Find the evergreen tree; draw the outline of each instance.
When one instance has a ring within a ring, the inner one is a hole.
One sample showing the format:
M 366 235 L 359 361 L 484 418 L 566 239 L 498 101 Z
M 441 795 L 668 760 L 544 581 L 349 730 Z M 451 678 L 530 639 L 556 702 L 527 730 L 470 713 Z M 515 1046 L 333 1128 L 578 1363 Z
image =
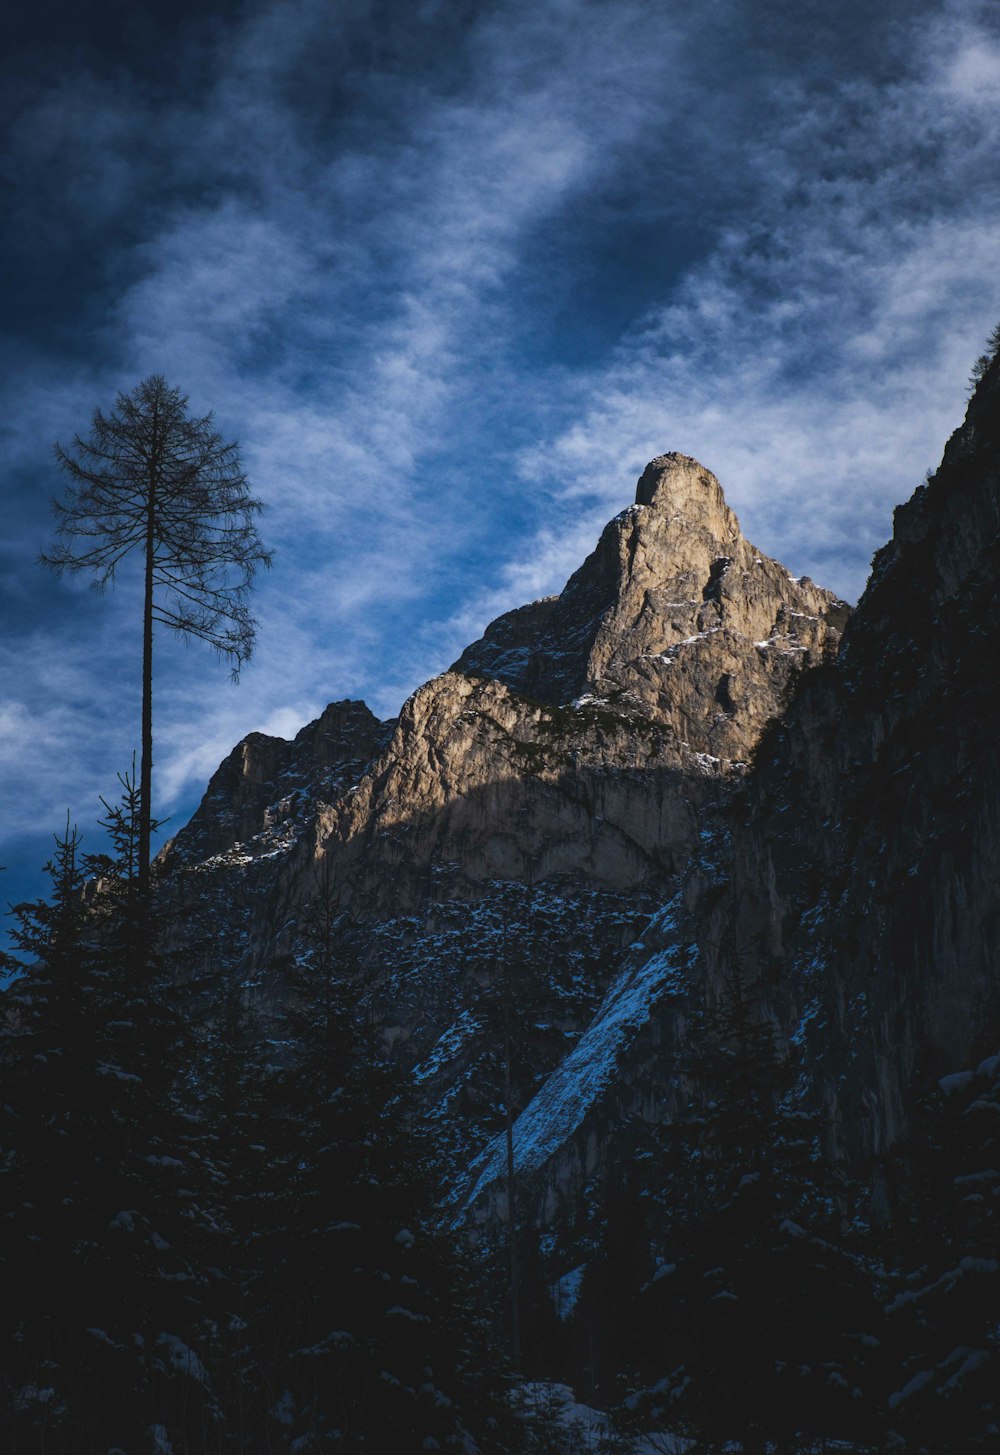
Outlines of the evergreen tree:
M 419 1134 L 401 1078 L 378 1057 L 357 1016 L 358 984 L 351 974 L 350 940 L 342 923 L 337 938 L 324 933 L 325 908 L 319 903 L 307 917 L 314 934 L 291 977 L 297 996 L 286 1023 L 292 1058 L 274 1079 L 269 1136 L 275 1155 L 269 1170 L 268 1224 L 259 1241 L 255 1287 L 256 1325 L 262 1386 L 269 1391 L 270 1436 L 276 1448 L 383 1452 L 458 1448 L 503 1451 L 512 1417 L 503 1394 L 502 1367 L 473 1312 L 465 1260 L 437 1224 L 435 1180 L 426 1139 Z
M 4 1296 L 1 1430 L 10 1449 L 80 1452 L 145 1449 L 160 1436 L 201 1433 L 213 1407 L 205 1370 L 194 1348 L 200 1314 L 198 1166 L 172 1096 L 181 1034 L 158 979 L 148 898 L 140 892 L 129 845 L 137 841 L 136 794 L 132 783 L 121 811 L 110 810 L 114 854 L 81 863 L 76 832 L 61 837 L 51 866 L 52 899 L 16 907 L 14 941 L 24 958 L 5 997 L 3 1178 L 4 1235 L 0 1243 Z M 95 867 L 103 876 L 100 892 L 88 904 L 84 880 Z
M 213 415 L 193 419 L 187 415 L 187 398 L 155 374 L 127 393 L 120 393 L 110 415 L 96 410 L 88 438 L 75 437 L 70 451 L 56 445 L 57 462 L 70 479 L 64 500 L 54 502 L 60 542 L 40 560 L 58 572 L 91 572 L 101 588 L 114 583 L 122 562 L 134 554 L 143 562 L 142 734 L 137 857 L 140 886 L 148 884 L 152 825 L 151 788 L 153 733 L 152 697 L 154 628 L 158 623 L 188 638 L 204 640 L 232 663 L 234 678 L 253 652 L 256 624 L 245 602 L 258 568 L 271 564 L 257 534 L 254 517 L 263 507 L 249 492 L 237 445 L 213 430 Z
M 703 1097 L 689 1120 L 672 1128 L 663 1162 L 664 1254 L 637 1302 L 636 1317 L 653 1358 L 643 1361 L 653 1381 L 629 1400 L 648 1422 L 682 1431 L 699 1451 L 739 1450 L 758 1455 L 772 1447 L 792 1453 L 805 1441 L 861 1440 L 870 1417 L 861 1385 L 865 1349 L 879 1323 L 869 1275 L 857 1251 L 845 1240 L 835 1180 L 823 1157 L 817 1119 L 794 1107 L 790 1095 L 791 1066 L 778 1052 L 772 1027 L 750 1004 L 740 975 L 734 974 L 719 1005 L 702 1017 L 702 1050 L 691 1070 Z
M 620 1129 L 623 1170 L 613 1186 L 604 1188 L 598 1201 L 600 1230 L 581 1239 L 578 1294 L 566 1324 L 567 1353 L 562 1373 L 582 1398 L 608 1409 L 621 1397 L 621 1377 L 624 1370 L 636 1371 L 646 1364 L 648 1330 L 643 1328 L 640 1291 L 660 1262 L 651 1253 L 662 1229 L 649 1183 L 659 1186 L 660 1163 L 644 1145 L 646 1129 L 633 1122 Z
M 974 393 L 1000 351 L 1000 323 L 991 332 L 986 345 L 986 351 L 976 359 L 971 371 L 969 381 L 969 391 L 970 395 Z
M 469 1114 L 481 1116 L 486 1128 L 501 1126 L 506 1146 L 506 1224 L 505 1273 L 493 1268 L 493 1277 L 504 1282 L 504 1302 L 493 1312 L 498 1326 L 502 1324 L 513 1369 L 528 1376 L 550 1367 L 555 1319 L 532 1230 L 522 1223 L 517 1166 L 517 1117 L 539 1085 L 538 1067 L 557 1063 L 566 1048 L 562 1029 L 551 1016 L 552 984 L 548 966 L 540 962 L 535 948 L 540 938 L 530 903 L 513 884 L 502 886 L 497 917 L 489 933 L 483 937 L 472 960 L 479 979 L 474 1000 L 475 1012 L 484 1033 L 485 1049 L 474 1085 L 465 1095 L 480 1102 Z M 466 1147 L 451 1148 L 453 1160 L 464 1166 Z
M 907 1189 L 908 1224 L 896 1233 L 904 1251 L 888 1308 L 890 1346 L 896 1365 L 888 1400 L 894 1448 L 929 1455 L 996 1449 L 1000 1436 L 1000 1054 L 984 1059 L 976 1068 L 942 1079 L 939 1093 L 929 1099 L 906 1155 L 911 1169 Z
M 271 1311 L 260 1289 L 267 1282 L 262 1265 L 262 1250 L 269 1245 L 268 1232 L 280 1182 L 268 1169 L 281 1163 L 275 1120 L 271 1114 L 271 1092 L 276 1069 L 268 1062 L 261 1020 L 251 1010 L 237 976 L 231 976 L 214 1008 L 193 1076 L 193 1111 L 199 1155 L 208 1173 L 208 1234 L 204 1251 L 212 1270 L 205 1315 L 206 1362 L 213 1371 L 213 1387 L 221 1413 L 227 1450 L 248 1451 L 264 1448 L 263 1434 L 268 1422 L 269 1399 L 261 1373 L 262 1348 L 267 1342 Z

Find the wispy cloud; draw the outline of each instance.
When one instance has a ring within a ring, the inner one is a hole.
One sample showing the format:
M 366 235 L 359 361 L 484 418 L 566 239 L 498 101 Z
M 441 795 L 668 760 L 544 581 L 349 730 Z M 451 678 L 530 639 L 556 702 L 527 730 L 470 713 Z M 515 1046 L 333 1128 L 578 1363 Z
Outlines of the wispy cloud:
M 714 2 L 691 15 L 633 0 L 499 0 L 484 8 L 261 0 L 212 37 L 193 33 L 172 58 L 169 85 L 109 63 L 106 73 L 67 65 L 16 119 L 5 163 L 21 221 L 7 242 L 39 296 L 9 317 L 3 461 L 12 492 L 2 549 L 6 693 L 0 725 L 0 774 L 9 831 L 89 798 L 130 757 L 138 708 L 130 589 L 99 601 L 45 581 L 30 562 L 46 538 L 51 440 L 84 429 L 93 407 L 157 369 L 241 442 L 253 483 L 271 506 L 262 527 L 276 549 L 275 568 L 258 589 L 259 655 L 236 692 L 207 653 L 163 641 L 157 689 L 157 785 L 165 810 L 184 809 L 224 752 L 249 729 L 289 732 L 336 696 L 364 696 L 386 716 L 427 675 L 445 666 L 497 611 L 561 587 L 653 453 L 682 448 L 714 468 L 759 546 L 849 595 L 861 589 L 866 560 L 960 415 L 963 380 L 996 311 L 998 26 L 979 5 L 844 7 Z
M 623 480 L 653 454 L 674 447 L 700 457 L 720 475 L 747 528 L 765 548 L 852 597 L 862 589 L 871 552 L 890 532 L 892 506 L 910 494 L 962 415 L 965 377 L 1000 304 L 996 265 L 1000 235 L 1000 180 L 990 162 L 1000 141 L 998 42 L 956 4 L 914 33 L 908 74 L 887 86 L 847 77 L 829 94 L 788 116 L 747 147 L 746 166 L 757 178 L 757 193 L 719 236 L 711 253 L 686 273 L 588 381 L 581 406 L 555 435 L 523 451 L 520 464 L 527 484 L 556 485 L 563 498 L 620 503 Z

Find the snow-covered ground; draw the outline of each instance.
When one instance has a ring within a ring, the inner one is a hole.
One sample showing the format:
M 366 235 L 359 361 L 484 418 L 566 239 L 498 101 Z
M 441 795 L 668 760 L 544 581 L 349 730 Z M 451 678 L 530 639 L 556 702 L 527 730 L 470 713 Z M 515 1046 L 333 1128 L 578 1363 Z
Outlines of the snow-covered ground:
M 572 1136 L 613 1076 L 621 1053 L 650 1016 L 654 1004 L 666 993 L 683 990 L 674 946 L 636 964 L 631 964 L 613 981 L 592 1024 L 515 1122 L 513 1139 L 515 1170 L 528 1173 L 541 1165 Z M 506 1175 L 506 1143 L 503 1134 L 492 1140 L 470 1172 L 469 1206 L 491 1182 Z M 662 927 L 670 913 L 670 906 L 658 916 L 657 924 Z
M 564 1438 L 564 1455 L 683 1455 L 690 1445 L 689 1441 L 666 1432 L 651 1432 L 635 1436 L 623 1436 L 616 1434 L 609 1416 L 577 1401 L 571 1388 L 564 1384 L 545 1382 L 523 1384 L 518 1391 L 521 1407 L 550 1417 Z
M 562 1455 L 685 1455 L 694 1448 L 694 1442 L 680 1435 L 666 1431 L 650 1431 L 628 1434 L 617 1433 L 609 1414 L 578 1402 L 570 1385 L 552 1382 L 526 1382 L 518 1387 L 515 1398 L 520 1409 L 536 1413 L 551 1420 L 560 1440 Z M 875 1455 L 871 1447 L 863 1447 L 839 1441 L 805 1442 L 795 1446 L 795 1455 L 859 1455 Z M 735 1444 L 725 1446 L 732 1455 L 740 1455 L 742 1446 Z M 771 1445 L 768 1449 L 777 1455 L 777 1447 Z

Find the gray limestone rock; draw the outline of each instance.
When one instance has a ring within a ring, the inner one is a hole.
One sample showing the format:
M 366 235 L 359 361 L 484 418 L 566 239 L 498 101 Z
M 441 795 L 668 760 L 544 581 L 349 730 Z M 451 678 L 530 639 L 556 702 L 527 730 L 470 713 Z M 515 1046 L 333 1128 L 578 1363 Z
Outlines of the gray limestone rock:
M 835 597 L 790 574 L 745 541 L 713 475 L 682 455 L 653 460 L 638 483 L 637 500 L 607 525 L 595 550 L 559 595 L 506 614 L 447 672 L 416 691 L 394 724 L 379 724 L 361 703 L 334 704 L 291 743 L 251 734 L 219 768 L 195 817 L 160 856 L 161 883 L 176 907 L 172 945 L 210 974 L 237 974 L 265 1014 L 279 1008 L 284 994 L 281 967 L 298 953 L 301 912 L 323 883 L 350 926 L 372 1017 L 398 1058 L 435 1069 L 420 1084 L 461 1136 L 488 1135 L 494 1032 L 475 1008 L 488 991 L 469 967 L 507 953 L 499 926 L 531 961 L 539 999 L 537 1025 L 559 1028 L 534 1037 L 518 1091 L 524 1103 L 590 1021 L 645 913 L 673 889 L 710 816 L 742 774 L 767 723 L 782 710 L 794 679 L 834 651 L 847 610 Z M 512 895 L 520 906 L 516 929 L 507 907 Z M 458 1088 L 480 1081 L 480 1100 Z M 588 949 L 573 948 L 583 921 Z
M 834 653 L 850 608 L 805 578 L 794 580 L 785 568 L 747 543 L 715 477 L 690 457 L 669 453 L 650 462 L 637 484 L 636 503 L 609 522 L 594 551 L 559 594 L 498 618 L 456 662 L 451 671 L 496 679 L 517 692 L 553 706 L 585 697 L 625 702 L 630 711 L 666 723 L 692 750 L 734 760 L 747 757 L 764 722 L 779 709 L 794 674 Z
M 825 1111 L 829 1149 L 871 1176 L 876 1206 L 891 1203 L 891 1178 L 881 1170 L 901 1137 L 913 1096 L 934 1086 L 936 1079 L 994 1050 L 1000 1021 L 1000 759 L 997 752 L 1000 689 L 1000 358 L 982 380 L 935 476 L 896 512 L 893 539 L 876 556 L 869 585 L 845 632 L 839 656 L 801 677 L 789 704 L 758 744 L 755 767 L 705 835 L 668 910 L 654 917 L 580 1044 L 584 1050 L 612 1046 L 609 1074 L 568 1077 L 569 1057 L 525 1110 L 514 1141 L 523 1148 L 524 1196 L 539 1223 L 573 1211 L 584 1187 L 614 1177 L 616 1132 L 631 1116 L 662 1123 L 699 1096 L 685 1072 L 691 1013 L 718 1000 L 735 973 L 801 1068 L 796 1092 L 805 1104 Z M 502 1216 L 502 1185 L 487 1152 L 468 1183 L 476 1219 Z M 623 1027 L 615 1006 L 642 996 L 642 1013 Z M 565 1128 L 561 1137 L 535 1135 L 542 1124 Z

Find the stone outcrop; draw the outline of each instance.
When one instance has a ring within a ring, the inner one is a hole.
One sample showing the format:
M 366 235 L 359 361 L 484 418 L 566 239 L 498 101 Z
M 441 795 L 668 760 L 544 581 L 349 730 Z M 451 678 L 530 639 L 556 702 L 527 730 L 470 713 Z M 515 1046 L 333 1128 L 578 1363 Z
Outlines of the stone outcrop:
M 715 477 L 693 459 L 673 453 L 651 461 L 638 482 L 635 504 L 608 523 L 596 548 L 559 595 L 499 618 L 456 662 L 452 671 L 491 677 L 541 702 L 559 704 L 584 696 L 615 702 L 668 726 L 677 743 L 733 761 L 749 755 L 764 722 L 774 714 L 794 673 L 834 652 L 850 609 L 806 578 L 797 579 L 746 541 Z
M 200 805 L 186 827 L 163 848 L 161 866 L 179 861 L 189 864 L 200 863 L 250 840 L 295 816 L 303 802 L 329 801 L 339 796 L 362 772 L 385 739 L 387 729 L 361 701 L 330 704 L 318 719 L 304 727 L 292 742 L 262 733 L 252 733 L 241 741 L 215 772 Z
M 614 1174 L 614 1158 L 629 1120 L 667 1121 L 699 1094 L 688 1073 L 691 1013 L 718 1001 L 736 973 L 800 1066 L 797 1095 L 824 1112 L 830 1149 L 870 1174 L 876 1207 L 891 1203 L 892 1181 L 881 1169 L 906 1128 L 906 1106 L 940 1077 L 995 1051 L 1000 1027 L 1000 762 L 996 742 L 1000 701 L 1000 360 L 993 361 L 935 475 L 895 515 L 893 540 L 876 555 L 869 585 L 845 632 L 839 656 L 801 678 L 789 705 L 758 745 L 755 766 L 702 840 L 670 907 L 652 919 L 578 1047 L 530 1104 L 515 1131 L 525 1195 L 540 1222 L 573 1213 L 582 1188 Z M 504 1214 L 494 1148 L 483 1155 L 466 1190 L 478 1219 Z M 562 1125 L 561 1137 L 539 1135 L 539 1126 Z
M 290 864 L 309 857 L 318 804 L 339 798 L 358 780 L 391 731 L 393 724 L 380 722 L 362 702 L 331 703 L 317 719 L 303 728 L 292 741 L 254 732 L 240 742 L 219 767 L 191 821 L 160 851 L 154 866 L 168 930 L 166 948 L 177 955 L 184 976 L 210 986 L 231 980 L 257 987 L 259 1004 L 276 1009 L 284 997 L 280 981 L 261 973 L 274 959 L 282 938 L 277 885 Z
M 306 806 L 316 812 L 316 857 L 334 856 L 345 909 L 365 919 L 409 907 L 430 893 L 428 873 L 444 864 L 455 864 L 469 887 L 495 878 L 531 882 L 569 874 L 618 891 L 675 873 L 697 837 L 698 816 L 720 779 L 745 766 L 764 726 L 783 707 L 791 678 L 834 652 L 849 609 L 826 591 L 798 580 L 746 542 L 714 476 L 686 456 L 666 455 L 652 462 L 639 481 L 636 503 L 609 523 L 596 549 L 560 594 L 500 617 L 451 669 L 413 694 L 397 722 L 383 729 L 362 704 L 334 704 L 290 744 L 255 733 L 237 747 L 216 774 L 194 819 L 170 845 L 165 858 L 193 864 L 230 851 Z
M 701 924 L 702 969 L 711 984 L 724 968 L 713 946 L 723 925 L 739 944 L 758 944 L 749 961 L 779 1022 L 801 1052 L 813 1096 L 829 1109 L 831 1137 L 849 1158 L 879 1161 L 903 1132 L 909 1092 L 962 1065 L 1000 1031 L 1000 760 L 997 753 L 1000 690 L 1000 363 L 995 360 L 970 403 L 966 421 L 949 442 L 937 473 L 895 512 L 893 539 L 876 555 L 869 585 L 847 630 L 836 668 L 811 676 L 761 751 L 759 769 L 733 810 L 729 842 L 719 847 L 719 871 L 731 881 L 727 894 L 710 909 L 707 881 L 694 877 L 687 897 L 686 922 Z
M 586 1027 L 645 915 L 673 889 L 712 812 L 742 775 L 765 726 L 785 705 L 794 679 L 835 652 L 848 609 L 828 592 L 798 579 L 746 542 L 714 476 L 683 455 L 655 459 L 639 480 L 636 502 L 609 523 L 592 554 L 559 595 L 501 616 L 449 671 L 415 692 L 394 724 L 379 725 L 361 704 L 334 704 L 291 744 L 253 734 L 218 771 L 198 812 L 164 853 L 161 871 L 177 906 L 178 946 L 198 943 L 207 968 L 214 950 L 269 1009 L 281 1003 L 281 964 L 295 955 L 300 911 L 322 884 L 351 925 L 372 1014 L 400 1059 L 429 1069 L 420 1082 L 465 1135 L 495 1126 L 495 1035 L 488 1002 L 499 961 L 515 953 L 534 968 L 539 1033 L 518 1081 L 523 1103 Z M 475 1110 L 460 1086 L 483 1085 Z

